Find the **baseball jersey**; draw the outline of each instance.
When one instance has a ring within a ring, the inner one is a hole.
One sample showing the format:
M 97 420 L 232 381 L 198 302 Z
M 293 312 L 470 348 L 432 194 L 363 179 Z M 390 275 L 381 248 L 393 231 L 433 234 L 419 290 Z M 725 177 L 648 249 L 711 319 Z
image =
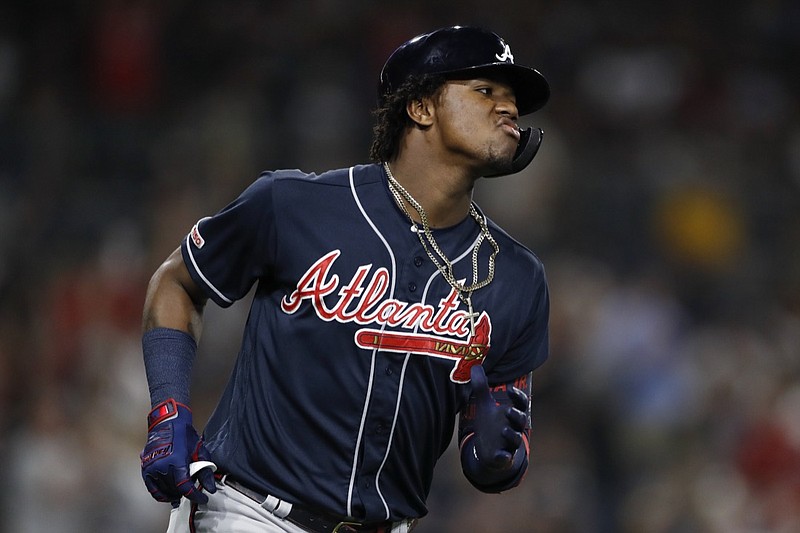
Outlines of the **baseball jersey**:
M 195 282 L 220 306 L 228 306 L 257 285 L 232 376 L 204 431 L 206 445 L 220 470 L 265 493 L 367 522 L 424 516 L 435 463 L 450 443 L 456 417 L 468 398 L 469 367 L 482 363 L 491 383 L 508 382 L 531 371 L 547 359 L 549 299 L 543 266 L 536 256 L 487 219 L 491 233 L 499 245 L 494 281 L 471 296 L 476 313 L 471 324 L 467 309 L 427 255 L 411 223 L 391 195 L 383 167 L 372 164 L 315 174 L 291 170 L 265 172 L 230 205 L 194 225 L 181 247 L 184 260 Z M 453 262 L 456 278 L 472 283 L 472 249 L 479 235 L 479 226 L 470 215 L 453 227 L 433 230 L 438 245 Z M 486 277 L 491 247 L 485 241 L 479 249 L 479 280 Z

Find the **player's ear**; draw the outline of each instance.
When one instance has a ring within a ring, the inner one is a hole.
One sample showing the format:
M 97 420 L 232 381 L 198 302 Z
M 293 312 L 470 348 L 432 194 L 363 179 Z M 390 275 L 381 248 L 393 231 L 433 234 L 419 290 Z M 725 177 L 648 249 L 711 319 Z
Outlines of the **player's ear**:
M 432 99 L 428 98 L 423 98 L 419 99 L 409 100 L 406 105 L 406 111 L 408 115 L 414 123 L 423 128 L 430 126 L 433 121 L 434 108 Z

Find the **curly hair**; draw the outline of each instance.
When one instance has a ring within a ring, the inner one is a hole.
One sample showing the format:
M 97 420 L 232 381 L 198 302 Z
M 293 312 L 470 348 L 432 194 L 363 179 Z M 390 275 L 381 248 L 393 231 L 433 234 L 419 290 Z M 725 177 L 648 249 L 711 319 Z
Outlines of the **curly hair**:
M 374 162 L 391 161 L 397 154 L 401 137 L 406 128 L 412 126 L 413 122 L 406 112 L 406 106 L 407 102 L 434 96 L 440 90 L 446 79 L 443 75 L 424 75 L 422 76 L 410 76 L 399 88 L 383 97 L 378 106 L 372 113 L 375 119 L 372 142 L 370 150 L 370 159 Z

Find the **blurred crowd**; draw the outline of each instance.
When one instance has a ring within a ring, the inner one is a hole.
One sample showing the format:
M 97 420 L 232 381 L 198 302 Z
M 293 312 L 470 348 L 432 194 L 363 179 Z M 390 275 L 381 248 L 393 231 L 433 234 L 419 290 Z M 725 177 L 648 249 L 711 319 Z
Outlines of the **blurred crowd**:
M 5 490 L 0 497 L 0 532 L 163 532 L 169 507 L 151 500 L 141 481 L 138 461 L 149 403 L 139 343 L 141 312 L 147 279 L 197 219 L 220 209 L 264 169 L 295 167 L 314 172 L 366 161 L 378 71 L 389 52 L 412 35 L 454 23 L 484 25 L 507 38 L 519 63 L 536 65 L 552 84 L 552 99 L 543 111 L 523 120 L 546 130 L 543 147 L 532 165 L 519 175 L 479 183 L 475 197 L 488 214 L 543 258 L 552 290 L 551 358 L 535 375 L 531 466 L 522 487 L 497 497 L 479 494 L 464 481 L 452 449 L 444 455 L 420 532 L 652 533 L 800 533 L 800 8 L 790 0 L 677 1 L 658 3 L 617 0 L 407 2 L 399 5 L 363 0 L 95 1 L 6 1 L 0 7 L 0 453 Z M 201 426 L 215 404 L 237 349 L 248 302 L 223 311 L 210 304 L 192 388 L 196 422 Z

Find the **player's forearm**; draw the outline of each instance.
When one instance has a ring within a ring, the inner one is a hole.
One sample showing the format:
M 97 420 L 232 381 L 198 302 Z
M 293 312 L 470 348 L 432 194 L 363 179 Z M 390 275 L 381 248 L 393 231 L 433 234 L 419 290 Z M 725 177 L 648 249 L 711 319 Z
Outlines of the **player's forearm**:
M 192 368 L 202 324 L 202 311 L 206 300 L 191 279 L 180 255 L 180 250 L 176 250 L 159 268 L 150 280 L 143 313 L 143 334 L 142 341 L 143 357 L 152 405 L 156 405 L 168 399 L 173 399 L 184 404 L 189 404 L 189 392 Z

